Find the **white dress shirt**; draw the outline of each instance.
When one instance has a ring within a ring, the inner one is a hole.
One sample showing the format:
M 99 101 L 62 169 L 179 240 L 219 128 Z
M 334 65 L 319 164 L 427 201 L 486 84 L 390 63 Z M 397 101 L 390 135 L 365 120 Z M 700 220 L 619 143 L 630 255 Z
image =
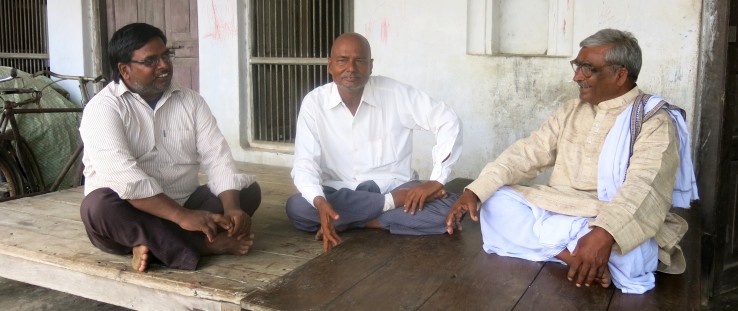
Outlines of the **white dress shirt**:
M 453 110 L 445 104 L 410 86 L 386 77 L 372 76 L 364 88 L 362 99 L 354 117 L 342 101 L 335 83 L 330 83 L 317 88 L 306 95 L 301 106 L 297 123 L 294 164 L 292 174 L 295 185 L 305 199 L 311 204 L 316 196 L 324 196 L 322 185 L 338 189 L 344 188 L 355 189 L 362 181 L 374 180 L 384 194 L 404 183 L 418 178 L 412 167 L 413 130 L 421 129 L 435 133 L 436 143 L 432 150 L 433 166 L 430 179 L 445 184 L 454 165 L 460 156 L 462 147 L 462 136 L 460 122 Z
M 84 111 L 80 131 L 84 146 L 85 196 L 96 189 L 105 187 L 113 189 L 122 199 L 136 199 L 147 198 L 162 192 L 182 205 L 199 185 L 198 174 L 201 164 L 208 177 L 208 186 L 216 196 L 223 191 L 233 189 L 240 190 L 254 182 L 254 176 L 238 173 L 229 148 L 208 106 L 202 97 L 194 91 L 172 84 L 159 100 L 154 111 L 138 94 L 131 92 L 122 81 L 118 83 L 111 82 L 89 102 Z

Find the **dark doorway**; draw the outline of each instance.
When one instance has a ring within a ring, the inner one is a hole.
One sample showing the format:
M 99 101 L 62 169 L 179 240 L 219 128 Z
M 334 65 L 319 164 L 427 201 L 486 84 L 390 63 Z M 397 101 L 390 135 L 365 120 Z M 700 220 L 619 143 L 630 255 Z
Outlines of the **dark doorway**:
M 701 197 L 700 210 L 702 230 L 702 275 L 703 301 L 729 292 L 738 293 L 738 43 L 736 43 L 736 30 L 738 26 L 738 0 L 733 0 L 704 1 L 706 14 L 714 14 L 717 22 L 703 25 L 703 41 L 714 39 L 712 47 L 704 50 L 716 57 L 710 58 L 703 54 L 702 94 L 701 127 L 699 140 L 696 146 L 696 156 L 701 162 L 698 171 Z

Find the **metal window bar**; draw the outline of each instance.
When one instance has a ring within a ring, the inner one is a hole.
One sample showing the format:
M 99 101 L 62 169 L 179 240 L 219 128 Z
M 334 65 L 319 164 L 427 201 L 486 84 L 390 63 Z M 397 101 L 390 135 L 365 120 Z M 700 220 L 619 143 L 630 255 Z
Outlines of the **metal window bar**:
M 9 1 L 0 1 L 0 66 L 12 67 L 30 73 L 48 69 L 49 65 L 48 56 L 48 39 L 47 35 L 46 0 L 11 0 Z
M 351 31 L 353 22 L 353 0 L 252 0 L 252 50 L 251 65 L 253 96 L 253 140 L 265 142 L 294 143 L 297 116 L 302 99 L 313 88 L 330 82 L 326 64 L 334 38 L 344 32 Z

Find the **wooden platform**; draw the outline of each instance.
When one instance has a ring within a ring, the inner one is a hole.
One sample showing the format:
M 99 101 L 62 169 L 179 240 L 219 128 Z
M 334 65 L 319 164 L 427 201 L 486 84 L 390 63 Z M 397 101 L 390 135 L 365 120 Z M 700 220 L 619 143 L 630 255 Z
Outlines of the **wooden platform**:
M 247 256 L 214 256 L 205 258 L 196 272 L 184 271 L 153 266 L 147 274 L 130 271 L 130 256 L 119 256 L 107 254 L 94 248 L 88 240 L 79 216 L 79 205 L 83 196 L 81 188 L 73 189 L 0 203 L 0 276 L 108 303 L 139 310 L 201 309 L 205 310 L 240 309 L 241 300 L 249 293 L 267 284 L 322 253 L 321 244 L 314 241 L 312 235 L 299 232 L 290 225 L 284 213 L 284 204 L 287 197 L 296 191 L 289 177 L 289 168 L 248 165 L 241 165 L 240 169 L 256 174 L 263 192 L 263 201 L 253 220 L 253 229 L 256 239 L 252 252 Z
M 183 271 L 154 266 L 148 273 L 133 272 L 129 266 L 130 257 L 106 254 L 91 246 L 79 218 L 78 206 L 82 198 L 81 188 L 0 203 L 0 276 L 138 310 L 202 309 L 207 310 L 560 310 L 698 310 L 699 306 L 695 244 L 684 245 L 690 262 L 687 274 L 678 276 L 657 274 L 657 288 L 643 295 L 623 295 L 619 290 L 596 288 L 576 288 L 565 279 L 566 269 L 563 265 L 550 263 L 544 264 L 486 254 L 482 250 L 478 224 L 466 220 L 465 230 L 461 234 L 423 237 L 394 236 L 380 230 L 358 230 L 342 233 L 345 242 L 329 253 L 322 254 L 321 243 L 314 241 L 312 235 L 295 230 L 288 222 L 283 208 L 287 197 L 295 192 L 287 168 L 251 165 L 241 165 L 242 170 L 256 174 L 263 192 L 263 204 L 252 221 L 257 243 L 249 256 L 216 256 L 205 258 L 196 272 Z M 696 241 L 696 233 L 687 240 Z

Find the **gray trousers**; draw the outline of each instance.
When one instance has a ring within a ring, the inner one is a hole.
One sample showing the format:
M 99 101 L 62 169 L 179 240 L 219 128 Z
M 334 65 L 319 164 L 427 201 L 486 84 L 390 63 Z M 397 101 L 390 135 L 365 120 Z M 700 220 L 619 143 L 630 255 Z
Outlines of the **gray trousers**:
M 404 212 L 403 208 L 396 208 L 386 212 L 382 212 L 385 200 L 384 196 L 374 181 L 367 181 L 362 183 L 354 190 L 344 188 L 337 190 L 333 188 L 324 186 L 323 188 L 326 199 L 341 217 L 333 223 L 338 232 L 353 228 L 363 228 L 369 220 L 377 219 L 383 229 L 388 230 L 393 234 L 412 235 L 423 235 L 442 234 L 446 232 L 445 220 L 449 210 L 459 195 L 450 193 L 447 198 L 425 203 L 422 211 L 417 212 L 413 215 Z M 298 193 L 289 198 L 286 205 L 286 212 L 289 219 L 297 229 L 310 232 L 316 232 L 320 227 L 320 219 L 317 210 Z M 411 188 L 422 183 L 419 181 L 409 181 L 395 189 Z
M 134 207 L 126 200 L 121 199 L 116 192 L 108 188 L 101 188 L 93 191 L 82 200 L 80 211 L 82 220 L 91 243 L 98 248 L 106 252 L 114 254 L 130 254 L 133 247 L 140 245 L 146 245 L 154 258 L 168 267 L 189 270 L 195 270 L 199 261 L 202 248 L 205 242 L 205 235 L 201 232 L 186 231 L 173 222 L 157 217 L 139 210 Z M 212 213 L 223 214 L 223 207 L 219 198 L 213 194 L 207 186 L 203 185 L 197 188 L 184 205 L 185 208 L 208 211 Z M 261 203 L 261 191 L 257 182 L 239 192 L 241 207 L 251 217 Z

